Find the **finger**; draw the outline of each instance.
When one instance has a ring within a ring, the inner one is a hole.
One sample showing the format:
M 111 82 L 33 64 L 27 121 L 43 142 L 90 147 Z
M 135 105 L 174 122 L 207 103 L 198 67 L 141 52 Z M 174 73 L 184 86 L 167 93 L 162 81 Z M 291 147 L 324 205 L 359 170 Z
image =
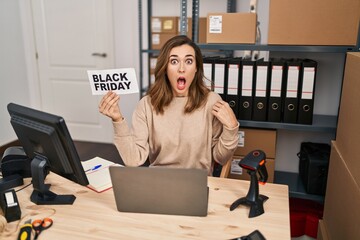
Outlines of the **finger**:
M 100 111 L 105 111 L 109 109 L 110 108 L 111 108 L 112 103 L 113 99 L 117 97 L 116 93 L 112 92 L 108 92 L 103 98 L 103 100 L 100 105 L 99 108 Z
M 112 93 L 112 91 L 108 91 L 102 98 L 99 104 L 100 107 L 104 102 Z

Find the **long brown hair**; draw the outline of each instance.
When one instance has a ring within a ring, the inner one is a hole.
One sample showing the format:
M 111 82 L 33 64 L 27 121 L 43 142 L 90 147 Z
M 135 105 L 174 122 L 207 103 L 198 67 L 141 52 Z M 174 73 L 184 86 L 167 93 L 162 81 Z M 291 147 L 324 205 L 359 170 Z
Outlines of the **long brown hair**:
M 168 40 L 163 46 L 160 51 L 155 69 L 155 81 L 153 85 L 149 88 L 148 94 L 151 99 L 151 103 L 157 113 L 163 114 L 164 108 L 169 105 L 173 98 L 174 98 L 172 89 L 167 74 L 167 68 L 169 60 L 169 55 L 171 50 L 175 47 L 181 46 L 185 44 L 189 45 L 194 49 L 195 53 L 195 59 L 197 71 L 195 74 L 194 79 L 192 83 L 189 88 L 188 99 L 184 111 L 186 113 L 190 113 L 203 106 L 206 102 L 209 91 L 204 82 L 203 60 L 201 52 L 199 47 L 191 40 L 187 36 L 179 35 Z

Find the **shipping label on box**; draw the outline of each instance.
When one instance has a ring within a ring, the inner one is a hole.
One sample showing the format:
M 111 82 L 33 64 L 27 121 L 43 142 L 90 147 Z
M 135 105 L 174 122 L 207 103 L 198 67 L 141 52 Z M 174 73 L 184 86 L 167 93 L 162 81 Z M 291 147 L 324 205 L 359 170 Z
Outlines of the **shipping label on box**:
M 174 25 L 174 24 L 173 20 L 164 20 L 163 25 L 163 29 L 165 30 L 169 30 L 173 29 Z
M 151 22 L 151 32 L 154 33 L 171 33 L 176 34 L 177 32 L 178 26 L 177 28 L 178 17 L 172 16 L 163 17 L 152 17 Z
M 267 158 L 276 158 L 276 140 L 277 134 L 276 130 L 268 129 L 243 128 L 240 128 L 238 132 L 239 138 L 238 146 L 235 151 L 235 155 L 240 156 L 245 156 L 250 152 L 254 150 L 261 150 L 265 153 Z
M 155 49 L 157 50 L 161 49 L 162 46 L 170 39 L 175 36 L 177 35 L 173 33 L 153 33 L 152 36 L 152 42 L 151 49 Z
M 152 44 L 155 45 L 159 45 L 160 43 L 160 34 L 152 34 Z
M 239 175 L 243 175 L 243 168 L 239 166 L 239 161 L 240 163 L 241 159 L 236 159 L 234 158 L 231 164 L 231 167 L 230 174 Z
M 151 31 L 155 33 L 160 32 L 161 32 L 162 27 L 160 18 L 152 18 L 151 27 Z
M 220 15 L 211 15 L 213 16 L 209 16 L 209 33 L 218 33 L 218 34 L 222 33 L 222 16 Z
M 245 147 L 245 132 L 243 131 L 239 131 L 238 134 L 239 138 L 238 143 L 238 147 Z

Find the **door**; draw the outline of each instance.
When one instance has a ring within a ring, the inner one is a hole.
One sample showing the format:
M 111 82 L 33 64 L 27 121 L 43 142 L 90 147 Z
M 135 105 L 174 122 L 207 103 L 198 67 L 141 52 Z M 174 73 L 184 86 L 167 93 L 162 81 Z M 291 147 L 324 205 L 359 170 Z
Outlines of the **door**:
M 32 0 L 32 4 L 34 31 L 37 54 L 42 110 L 64 117 L 73 139 L 80 140 L 102 142 L 111 142 L 113 133 L 110 119 L 101 115 L 98 111 L 98 104 L 101 97 L 91 95 L 91 90 L 87 76 L 87 70 L 96 69 L 110 69 L 114 67 L 114 60 L 112 16 L 111 0 Z

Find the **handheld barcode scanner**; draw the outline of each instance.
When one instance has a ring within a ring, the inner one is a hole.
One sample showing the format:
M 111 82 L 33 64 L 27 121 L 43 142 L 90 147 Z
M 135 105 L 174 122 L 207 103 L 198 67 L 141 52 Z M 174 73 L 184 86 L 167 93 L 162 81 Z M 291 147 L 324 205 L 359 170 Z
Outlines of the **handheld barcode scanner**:
M 264 213 L 263 203 L 269 198 L 263 195 L 259 195 L 259 184 L 265 184 L 268 177 L 267 170 L 265 165 L 266 161 L 266 156 L 264 152 L 260 150 L 254 150 L 246 155 L 239 163 L 239 166 L 247 170 L 247 172 L 251 177 L 249 190 L 246 196 L 238 199 L 229 207 L 231 211 L 238 207 L 241 203 L 242 204 L 250 206 L 249 218 L 258 216 Z M 259 179 L 258 181 L 257 172 L 259 175 Z

